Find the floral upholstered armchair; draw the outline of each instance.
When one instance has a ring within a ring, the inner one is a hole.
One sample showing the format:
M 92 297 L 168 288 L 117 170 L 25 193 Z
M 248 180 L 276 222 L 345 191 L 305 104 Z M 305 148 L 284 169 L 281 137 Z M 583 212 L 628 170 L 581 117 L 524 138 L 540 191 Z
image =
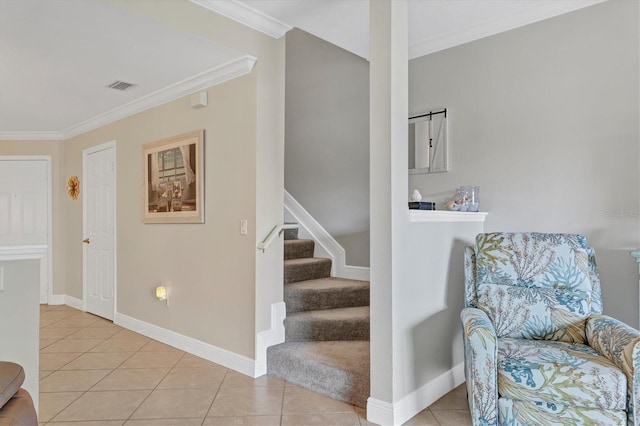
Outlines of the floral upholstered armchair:
M 465 367 L 469 405 L 474 425 L 640 425 L 640 332 L 602 313 L 602 296 L 593 248 L 587 247 L 585 236 L 573 234 L 513 233 L 487 233 L 476 236 L 475 246 L 465 248 L 465 308 L 461 314 L 465 352 Z

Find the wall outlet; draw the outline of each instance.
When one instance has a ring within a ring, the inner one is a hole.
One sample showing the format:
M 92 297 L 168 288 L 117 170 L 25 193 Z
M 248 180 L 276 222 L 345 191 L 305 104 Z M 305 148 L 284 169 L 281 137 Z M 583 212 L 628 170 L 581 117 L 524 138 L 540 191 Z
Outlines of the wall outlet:
M 240 234 L 243 235 L 247 235 L 248 233 L 248 224 L 246 219 L 242 219 L 240 222 Z

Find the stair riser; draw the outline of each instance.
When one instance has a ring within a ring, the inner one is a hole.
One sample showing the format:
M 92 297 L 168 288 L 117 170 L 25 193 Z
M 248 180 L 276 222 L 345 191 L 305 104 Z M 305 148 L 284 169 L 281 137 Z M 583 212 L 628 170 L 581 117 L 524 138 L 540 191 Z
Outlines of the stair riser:
M 285 241 L 284 248 L 284 258 L 285 260 L 306 258 L 310 258 L 314 256 L 314 251 L 315 245 L 314 241 L 310 240 L 292 240 L 288 241 Z
M 326 262 L 307 264 L 297 264 L 289 265 L 285 264 L 284 269 L 284 284 L 329 277 L 331 272 L 331 261 L 327 260 Z
M 284 296 L 284 300 L 286 304 L 287 314 L 297 312 L 363 306 L 369 306 L 369 288 L 343 289 L 337 288 L 324 291 L 310 290 L 288 290 L 285 285 Z
M 297 228 L 295 229 L 285 229 L 284 232 L 284 240 L 298 239 L 298 230 Z
M 357 319 L 334 321 L 336 320 L 302 319 L 288 317 L 284 320 L 285 332 L 285 341 L 334 341 L 369 340 L 369 319 Z

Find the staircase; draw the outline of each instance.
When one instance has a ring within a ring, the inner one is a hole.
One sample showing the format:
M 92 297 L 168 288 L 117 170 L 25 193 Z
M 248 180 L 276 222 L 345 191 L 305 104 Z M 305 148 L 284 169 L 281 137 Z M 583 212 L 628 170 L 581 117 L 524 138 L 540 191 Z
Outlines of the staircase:
M 284 321 L 286 342 L 269 348 L 267 354 L 267 366 L 269 374 L 338 400 L 345 401 L 364 408 L 369 394 L 369 282 L 330 277 L 331 259 L 313 258 L 315 244 L 313 240 L 298 239 L 297 229 L 285 230 L 284 253 L 284 298 L 288 315 Z

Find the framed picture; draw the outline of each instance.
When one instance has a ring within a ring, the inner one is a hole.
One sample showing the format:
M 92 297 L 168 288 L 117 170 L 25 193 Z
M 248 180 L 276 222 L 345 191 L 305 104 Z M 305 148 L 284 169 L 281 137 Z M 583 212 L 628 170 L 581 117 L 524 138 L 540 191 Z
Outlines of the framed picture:
M 201 129 L 149 143 L 143 145 L 144 193 L 144 223 L 204 223 L 204 130 Z

